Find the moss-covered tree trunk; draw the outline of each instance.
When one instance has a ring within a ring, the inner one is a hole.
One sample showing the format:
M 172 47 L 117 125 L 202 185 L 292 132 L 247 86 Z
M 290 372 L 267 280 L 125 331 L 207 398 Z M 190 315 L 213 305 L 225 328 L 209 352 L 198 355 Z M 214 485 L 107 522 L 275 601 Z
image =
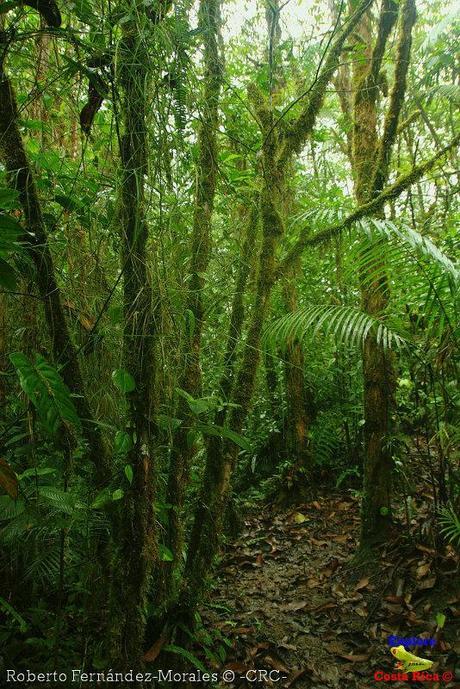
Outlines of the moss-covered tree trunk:
M 286 175 L 293 157 L 301 151 L 313 127 L 323 102 L 326 89 L 337 68 L 344 42 L 359 22 L 371 0 L 363 0 L 348 18 L 332 43 L 319 74 L 299 115 L 288 127 L 277 120 L 270 92 L 268 100 L 256 87 L 250 86 L 250 96 L 259 121 L 262 138 L 260 212 L 262 240 L 258 263 L 258 275 L 253 309 L 244 345 L 241 363 L 235 377 L 232 396 L 232 407 L 228 417 L 228 425 L 233 431 L 241 432 L 252 402 L 260 356 L 261 333 L 268 310 L 273 285 L 279 275 L 276 258 L 277 249 L 284 232 L 283 211 L 286 195 Z M 217 550 L 222 531 L 225 509 L 230 490 L 232 474 L 236 464 L 239 448 L 227 439 L 220 444 L 214 443 L 207 459 L 204 478 L 203 502 L 198 508 L 189 548 L 187 552 L 186 575 L 179 607 L 189 610 L 195 605 L 203 590 L 206 574 L 209 570 Z M 277 2 L 270 2 L 265 6 L 270 44 L 278 32 L 279 7 Z M 269 65 L 273 57 L 273 51 L 269 49 Z
M 52 346 L 54 360 L 61 366 L 60 372 L 66 384 L 75 395 L 74 402 L 81 420 L 85 437 L 88 443 L 90 456 L 95 468 L 95 484 L 103 486 L 110 476 L 110 472 L 107 454 L 99 429 L 95 423 L 86 394 L 75 347 L 72 342 L 67 325 L 62 305 L 61 292 L 56 279 L 52 255 L 49 247 L 47 230 L 32 170 L 29 163 L 19 129 L 17 105 L 12 85 L 1 64 L 0 66 L 0 157 L 9 176 L 11 186 L 18 192 L 23 209 L 27 234 L 24 238 L 26 248 L 32 260 L 35 271 L 34 278 L 44 307 L 45 317 Z
M 310 450 L 309 433 L 313 412 L 313 402 L 311 392 L 306 386 L 305 379 L 305 366 L 303 350 L 301 344 L 294 339 L 287 343 L 285 358 L 285 387 L 287 408 L 286 429 L 286 449 L 294 466 L 294 489 L 296 493 L 302 494 L 311 489 L 312 456 Z M 291 274 L 283 278 L 283 294 L 286 310 L 291 313 L 297 309 L 297 292 L 295 276 L 299 269 L 298 265 L 292 267 Z
M 415 8 L 413 0 L 402 2 L 394 86 L 385 118 L 383 136 L 378 140 L 378 104 L 380 72 L 387 42 L 397 17 L 397 5 L 391 0 L 383 0 L 375 41 L 373 37 L 371 16 L 367 14 L 361 22 L 354 41 L 360 53 L 354 64 L 351 82 L 353 95 L 351 104 L 342 93 L 341 102 L 345 115 L 352 117 L 351 145 L 348 149 L 351 157 L 356 199 L 362 206 L 380 193 L 388 176 L 388 167 L 405 92 L 407 71 L 410 57 L 411 33 L 415 18 Z M 364 462 L 361 543 L 363 547 L 370 546 L 386 538 L 391 522 L 392 456 L 390 442 L 395 383 L 394 355 L 378 344 L 374 334 L 368 334 L 363 347 L 363 389 L 365 453 Z M 380 251 L 381 257 L 376 264 L 375 259 L 370 269 L 362 271 L 360 276 L 362 308 L 366 313 L 383 320 L 389 303 L 390 295 L 385 262 L 385 243 L 382 239 L 363 242 L 362 253 Z
M 204 42 L 204 66 L 202 110 L 198 135 L 198 158 L 196 174 L 196 186 L 187 300 L 186 305 L 187 340 L 185 352 L 184 371 L 179 381 L 179 388 L 195 398 L 201 396 L 201 345 L 204 315 L 203 296 L 206 271 L 210 260 L 212 219 L 218 167 L 218 153 L 219 99 L 223 76 L 223 58 L 220 48 L 220 0 L 200 0 L 200 25 Z M 170 505 L 168 525 L 167 542 L 174 556 L 174 563 L 166 566 L 166 588 L 170 589 L 173 583 L 172 574 L 182 558 L 184 534 L 182 511 L 191 462 L 196 448 L 190 441 L 190 429 L 194 421 L 194 417 L 185 398 L 181 396 L 176 414 L 182 423 L 174 434 L 171 451 L 166 502 Z
M 254 306 L 243 351 L 242 361 L 235 379 L 232 400 L 233 405 L 229 417 L 228 426 L 239 434 L 249 411 L 253 395 L 260 356 L 260 344 L 262 329 L 269 306 L 271 291 L 275 277 L 276 265 L 276 248 L 284 230 L 282 218 L 279 208 L 283 195 L 284 179 L 283 170 L 278 167 L 276 159 L 277 147 L 277 132 L 273 131 L 267 138 L 264 145 L 263 158 L 263 168 L 271 173 L 264 176 L 260 204 L 260 212 L 262 237 L 257 284 Z M 216 552 L 223 525 L 223 520 L 231 484 L 231 478 L 237 459 L 239 448 L 229 440 L 224 440 L 221 445 L 210 455 L 206 465 L 204 480 L 205 489 L 207 493 L 205 507 L 201 507 L 197 515 L 200 520 L 200 531 L 194 530 L 194 538 L 190 544 L 186 568 L 187 586 L 187 605 L 193 606 L 203 589 L 204 574 L 209 570 Z M 272 118 L 266 111 L 265 130 L 267 134 L 272 124 Z
M 124 321 L 122 366 L 133 377 L 126 396 L 128 405 L 127 428 L 133 442 L 126 456 L 126 463 L 131 465 L 133 476 L 130 487 L 125 491 L 120 517 L 121 530 L 120 537 L 119 570 L 115 576 L 115 601 L 112 613 L 117 621 L 113 655 L 118 667 L 130 668 L 139 666 L 143 648 L 147 596 L 152 568 L 156 560 L 155 523 L 153 509 L 154 461 L 153 455 L 152 388 L 154 378 L 153 343 L 155 334 L 152 310 L 152 293 L 147 249 L 148 237 L 148 226 L 145 214 L 145 177 L 147 173 L 147 141 L 146 112 L 149 90 L 149 66 L 148 41 L 152 29 L 143 4 L 139 2 L 134 4 L 126 3 L 125 10 L 130 19 L 124 23 L 118 50 L 118 83 L 121 88 L 120 112 L 122 133 L 120 144 L 121 169 L 119 198 L 121 231 L 123 244 L 124 292 Z

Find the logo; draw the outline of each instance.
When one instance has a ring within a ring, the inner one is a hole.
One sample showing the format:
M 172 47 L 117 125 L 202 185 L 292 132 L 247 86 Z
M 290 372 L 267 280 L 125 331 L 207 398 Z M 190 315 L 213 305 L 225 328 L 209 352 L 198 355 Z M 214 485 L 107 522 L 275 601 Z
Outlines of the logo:
M 417 672 L 429 670 L 433 665 L 433 661 L 421 658 L 407 651 L 402 644 L 398 646 L 390 649 L 392 654 L 398 661 L 395 669 L 401 670 L 405 673 L 412 672 Z

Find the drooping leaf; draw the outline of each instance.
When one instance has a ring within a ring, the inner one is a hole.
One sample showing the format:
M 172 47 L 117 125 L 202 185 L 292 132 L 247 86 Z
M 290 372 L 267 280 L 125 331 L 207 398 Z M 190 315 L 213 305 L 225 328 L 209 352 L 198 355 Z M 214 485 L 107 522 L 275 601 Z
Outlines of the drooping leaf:
M 167 562 L 171 562 L 174 560 L 174 556 L 172 552 L 168 547 L 163 544 L 159 544 L 159 552 L 160 560 L 163 561 Z
M 10 355 L 10 359 L 17 371 L 21 386 L 28 397 L 37 410 L 42 424 L 45 430 L 52 435 L 56 434 L 63 425 L 72 427 L 78 431 L 81 431 L 81 423 L 72 400 L 70 392 L 57 370 L 46 361 L 42 356 L 37 355 L 34 364 L 22 352 L 17 352 Z
M 197 430 L 206 435 L 220 437 L 229 439 L 244 450 L 250 450 L 251 446 L 250 442 L 245 437 L 226 427 L 212 424 L 203 424 L 201 423 L 196 426 Z

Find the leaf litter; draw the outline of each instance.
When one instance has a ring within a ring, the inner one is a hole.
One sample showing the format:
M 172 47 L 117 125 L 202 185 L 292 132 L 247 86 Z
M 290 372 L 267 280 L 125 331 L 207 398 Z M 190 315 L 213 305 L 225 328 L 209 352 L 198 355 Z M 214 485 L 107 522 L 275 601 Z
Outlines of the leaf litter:
M 380 551 L 380 564 L 363 573 L 352 565 L 359 538 L 359 504 L 355 497 L 322 497 L 288 511 L 269 509 L 248 516 L 238 539 L 229 544 L 224 552 L 218 579 L 210 597 L 211 603 L 200 612 L 206 629 L 219 629 L 226 638 L 228 646 L 225 661 L 212 668 L 220 670 L 236 668 L 276 670 L 285 678 L 277 682 L 263 681 L 257 684 L 238 678 L 228 689 L 253 686 L 304 689 L 366 689 L 377 686 L 373 673 L 378 669 L 391 672 L 394 667 L 387 640 L 389 635 L 435 637 L 437 642 L 433 649 L 424 646 L 422 655 L 434 659 L 433 672 L 451 670 L 454 675 L 452 682 L 430 682 L 432 688 L 460 689 L 460 576 L 456 581 L 444 573 L 459 567 L 458 557 L 449 547 L 436 550 L 413 538 L 397 539 Z M 392 687 L 408 687 L 408 682 L 391 682 Z M 439 630 L 436 621 L 445 618 L 445 626 Z M 414 688 L 424 683 L 409 682 Z

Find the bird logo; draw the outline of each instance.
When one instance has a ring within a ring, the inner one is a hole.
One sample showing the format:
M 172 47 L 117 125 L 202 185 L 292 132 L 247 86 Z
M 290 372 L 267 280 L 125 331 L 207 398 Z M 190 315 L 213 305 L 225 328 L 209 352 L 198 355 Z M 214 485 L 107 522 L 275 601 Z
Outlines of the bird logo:
M 402 644 L 389 650 L 398 661 L 396 668 L 407 672 L 416 672 L 425 670 L 429 670 L 432 666 L 433 662 L 429 660 L 421 658 L 407 651 Z

